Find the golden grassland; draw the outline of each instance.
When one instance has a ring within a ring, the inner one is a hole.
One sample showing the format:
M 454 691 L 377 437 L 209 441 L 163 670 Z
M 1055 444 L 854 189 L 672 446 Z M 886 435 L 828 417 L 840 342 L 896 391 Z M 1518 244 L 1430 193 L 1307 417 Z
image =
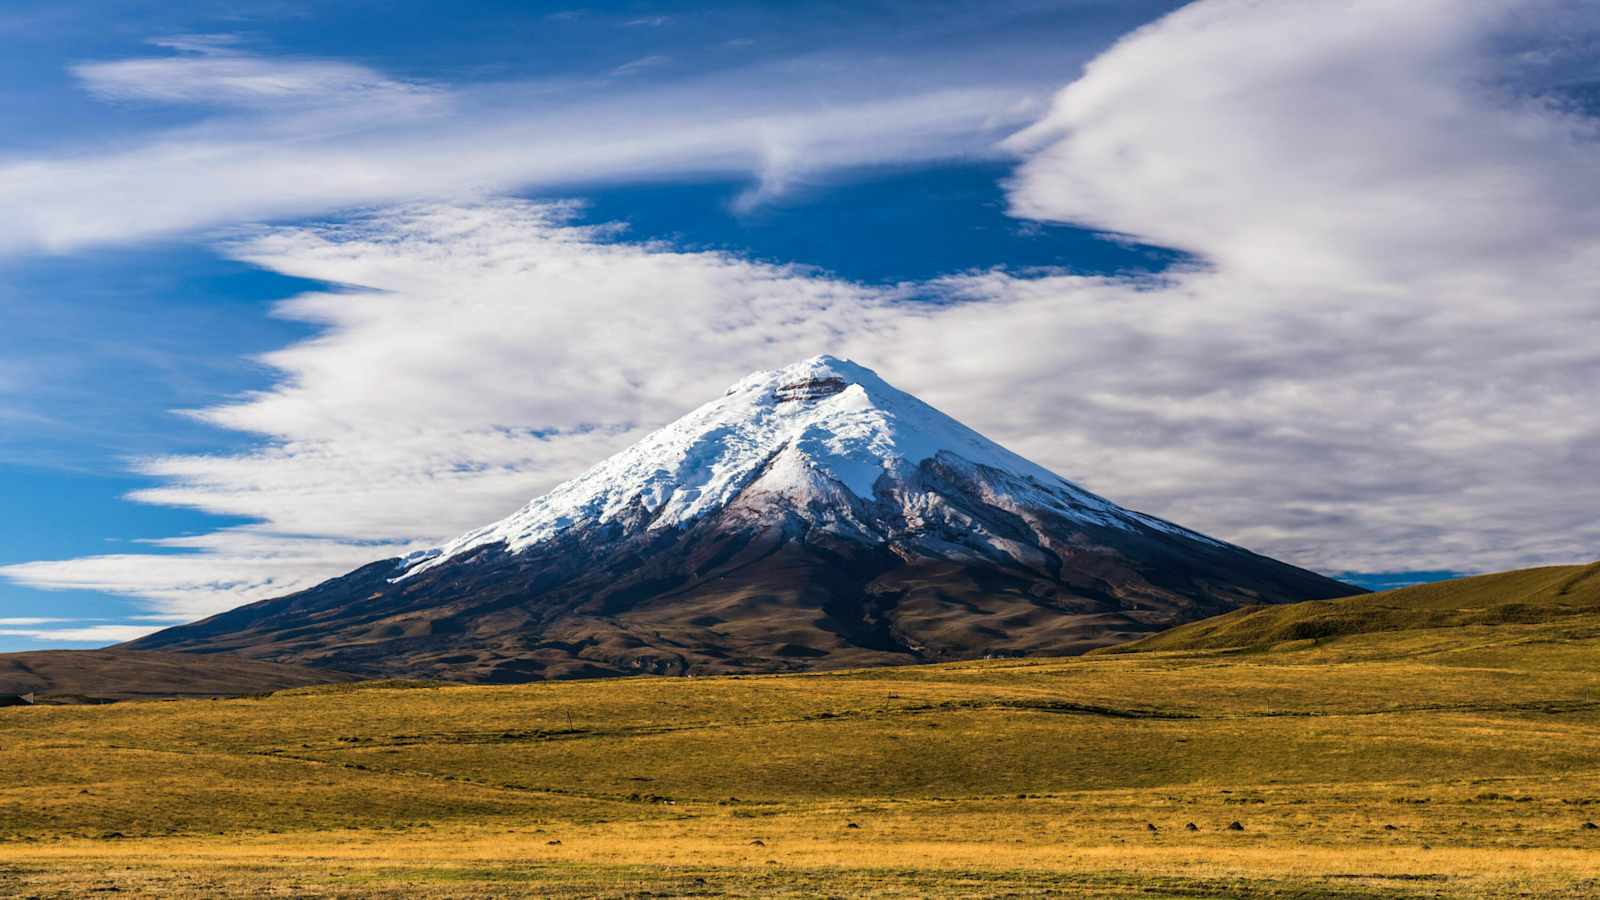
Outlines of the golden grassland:
M 377 684 L 300 689 L 255 699 L 0 709 L 0 894 L 57 898 L 99 891 L 166 896 L 508 896 L 1045 896 L 1596 896 L 1599 892 L 1600 810 L 1600 614 L 1563 614 L 1548 621 L 1380 632 L 1282 643 L 1248 652 L 1193 651 L 987 662 L 791 676 L 639 679 L 490 687 Z

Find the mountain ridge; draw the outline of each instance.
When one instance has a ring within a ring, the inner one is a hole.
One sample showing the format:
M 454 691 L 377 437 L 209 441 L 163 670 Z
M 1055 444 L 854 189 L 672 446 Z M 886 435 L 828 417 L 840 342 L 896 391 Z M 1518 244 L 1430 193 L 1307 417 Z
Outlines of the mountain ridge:
M 1186 623 L 1156 635 L 1096 652 L 1127 653 L 1170 651 L 1240 652 L 1326 643 L 1349 637 L 1379 633 L 1503 625 L 1546 624 L 1600 614 L 1600 561 L 1586 565 L 1548 566 L 1479 575 L 1326 601 L 1312 601 L 1272 606 L 1246 607 L 1212 618 Z

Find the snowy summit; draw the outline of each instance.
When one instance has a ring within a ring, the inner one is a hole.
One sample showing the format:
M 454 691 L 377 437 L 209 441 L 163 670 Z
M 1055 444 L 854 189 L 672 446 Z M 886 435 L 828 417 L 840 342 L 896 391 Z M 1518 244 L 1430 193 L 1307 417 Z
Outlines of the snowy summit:
M 444 547 L 407 557 L 405 578 L 484 546 L 502 542 L 514 553 L 571 530 L 617 523 L 654 529 L 681 525 L 740 501 L 780 505 L 838 533 L 882 541 L 891 537 L 882 516 L 863 511 L 886 500 L 898 509 L 892 520 L 914 525 L 937 499 L 913 488 L 919 466 L 933 457 L 974 472 L 987 472 L 1001 495 L 985 499 L 1003 506 L 1043 508 L 1073 520 L 1117 528 L 1141 526 L 1210 542 L 1214 540 L 1155 518 L 1127 510 L 1006 449 L 913 396 L 894 388 L 868 367 L 826 354 L 745 377 L 725 393 L 539 498 L 503 520 L 464 535 Z

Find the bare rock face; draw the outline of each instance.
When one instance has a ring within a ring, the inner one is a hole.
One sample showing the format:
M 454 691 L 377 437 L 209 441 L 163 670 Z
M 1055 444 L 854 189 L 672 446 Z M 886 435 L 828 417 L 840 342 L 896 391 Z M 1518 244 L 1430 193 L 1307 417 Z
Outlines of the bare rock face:
M 725 394 L 502 520 L 425 554 L 378 562 L 298 594 L 262 602 L 139 640 L 131 648 L 233 653 L 362 674 L 496 682 L 635 673 L 684 674 L 777 671 L 1005 656 L 1075 654 L 1248 604 L 1324 599 L 1358 592 L 1349 586 L 1121 507 L 1017 456 L 852 363 L 821 357 L 743 380 Z
M 836 376 L 824 376 L 805 379 L 779 386 L 774 392 L 775 399 L 779 402 L 803 402 L 814 401 L 843 392 L 849 386 L 843 378 Z

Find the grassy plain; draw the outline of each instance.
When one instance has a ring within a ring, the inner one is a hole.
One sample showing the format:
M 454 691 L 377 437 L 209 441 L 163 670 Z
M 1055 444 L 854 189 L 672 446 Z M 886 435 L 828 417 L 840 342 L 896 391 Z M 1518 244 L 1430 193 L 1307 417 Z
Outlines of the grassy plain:
M 1064 660 L 1013 660 L 792 676 L 634 679 L 493 687 L 340 684 L 236 700 L 0 709 L 0 895 L 305 896 L 761 896 L 872 895 L 889 896 L 1596 896 L 1599 892 L 1600 820 L 1600 613 L 1566 613 L 1541 621 L 1383 631 L 1228 650 L 1106 655 Z

